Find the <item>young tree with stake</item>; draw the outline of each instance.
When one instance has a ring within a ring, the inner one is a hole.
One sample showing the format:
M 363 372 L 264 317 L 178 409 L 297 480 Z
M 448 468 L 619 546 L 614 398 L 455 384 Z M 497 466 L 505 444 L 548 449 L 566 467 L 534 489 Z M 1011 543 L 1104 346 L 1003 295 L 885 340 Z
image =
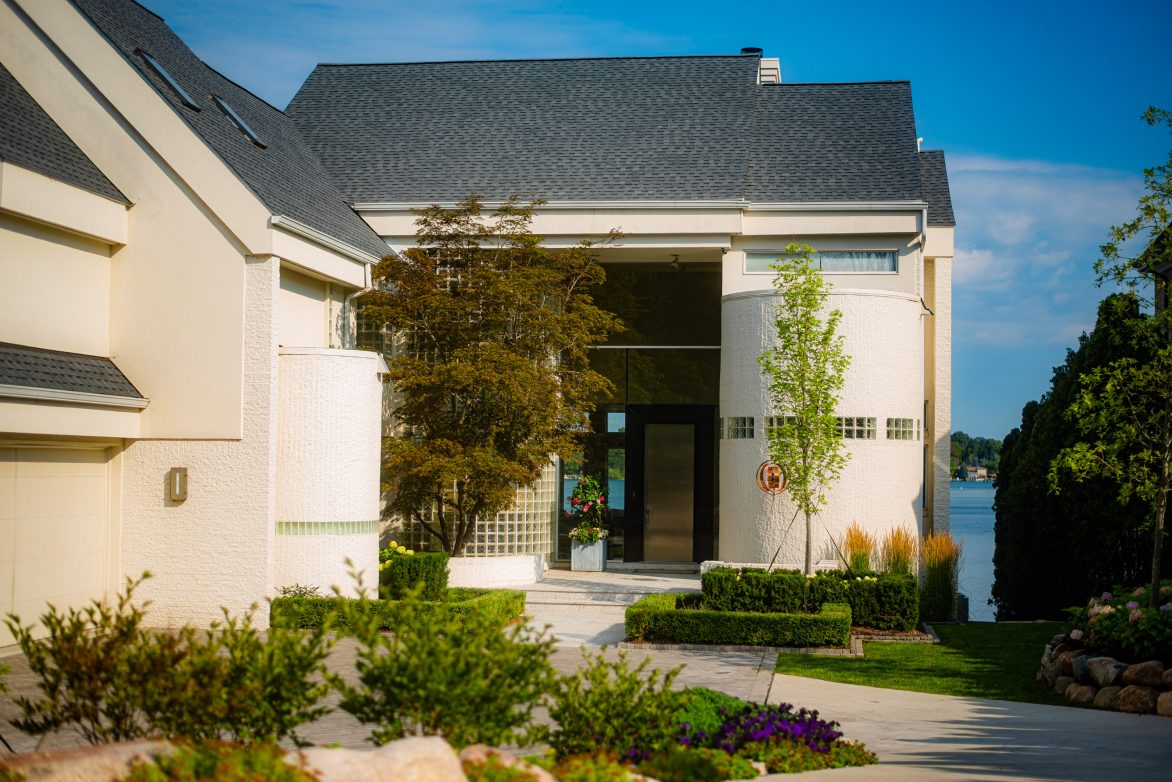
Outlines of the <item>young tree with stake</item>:
M 777 299 L 775 322 L 777 345 L 759 356 L 759 362 L 765 376 L 769 396 L 780 425 L 767 429 L 770 457 L 785 469 L 788 480 L 788 488 L 798 512 L 804 515 L 806 533 L 804 570 L 813 574 L 813 518 L 826 504 L 826 490 L 839 476 L 847 460 L 836 411 L 850 357 L 844 353 L 843 338 L 837 331 L 843 313 L 836 309 L 823 316 L 830 286 L 812 266 L 814 250 L 806 245 L 789 244 L 773 268 L 777 273 L 774 282 Z

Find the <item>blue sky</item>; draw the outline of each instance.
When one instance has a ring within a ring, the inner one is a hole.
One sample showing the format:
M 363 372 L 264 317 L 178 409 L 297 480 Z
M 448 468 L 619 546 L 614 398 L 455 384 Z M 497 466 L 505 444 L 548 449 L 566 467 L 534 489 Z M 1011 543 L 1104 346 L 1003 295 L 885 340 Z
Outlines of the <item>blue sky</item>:
M 1142 190 L 1142 168 L 1164 161 L 1172 136 L 1143 124 L 1139 116 L 1149 104 L 1172 109 L 1172 4 L 1168 0 L 1041 3 L 975 2 L 920 4 L 829 2 L 528 2 L 521 0 L 402 2 L 395 0 L 245 0 L 142 0 L 167 21 L 207 63 L 282 108 L 316 63 L 737 53 L 742 46 L 759 46 L 780 59 L 785 82 L 910 79 L 923 146 L 946 150 L 958 223 L 954 286 L 953 429 L 999 438 L 1019 423 L 1021 406 L 1046 391 L 1052 369 L 1094 320 L 1095 306 L 1105 291 L 1094 288 L 1091 267 L 1109 226 L 1128 219 Z

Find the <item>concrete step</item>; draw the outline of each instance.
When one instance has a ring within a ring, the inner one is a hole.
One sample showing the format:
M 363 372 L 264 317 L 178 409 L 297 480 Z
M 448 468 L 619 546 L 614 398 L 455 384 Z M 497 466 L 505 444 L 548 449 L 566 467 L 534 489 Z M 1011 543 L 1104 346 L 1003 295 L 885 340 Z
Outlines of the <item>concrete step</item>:
M 533 590 L 526 592 L 526 604 L 596 605 L 605 604 L 620 606 L 631 605 L 652 592 L 604 591 L 569 591 Z

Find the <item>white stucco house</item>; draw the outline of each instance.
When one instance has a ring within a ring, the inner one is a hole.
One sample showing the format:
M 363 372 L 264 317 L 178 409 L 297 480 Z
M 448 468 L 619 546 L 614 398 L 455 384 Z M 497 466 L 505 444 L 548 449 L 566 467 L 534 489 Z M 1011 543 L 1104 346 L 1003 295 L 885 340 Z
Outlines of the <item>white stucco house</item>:
M 768 562 L 780 548 L 779 563 L 801 563 L 805 537 L 785 494 L 773 498 L 757 489 L 756 472 L 768 455 L 765 430 L 773 416 L 757 358 L 771 343 L 774 295 L 769 265 L 791 241 L 811 245 L 833 290 L 829 305 L 840 310 L 850 364 L 839 412 L 850 461 L 820 517 L 816 556 L 833 566 L 834 544 L 853 519 L 880 535 L 896 525 L 917 533 L 948 529 L 953 215 L 943 152 L 919 150 L 909 83 L 793 84 L 783 82 L 779 61 L 747 48 L 741 55 L 317 66 L 286 109 L 350 204 L 394 248 L 413 242 L 413 208 L 480 194 L 489 204 L 519 193 L 545 199 L 533 226 L 549 247 L 565 246 L 619 228 L 625 239 L 598 252 L 609 279 L 595 301 L 623 316 L 630 327 L 594 352 L 595 366 L 612 380 L 617 391 L 600 404 L 580 465 L 563 466 L 563 481 L 583 470 L 607 482 L 615 528 L 611 553 L 630 560 Z M 565 558 L 565 524 L 556 543 L 537 533 L 549 529 L 545 476 L 536 495 L 480 534 L 472 549 L 487 554 L 534 550 Z
M 377 556 L 379 436 L 382 359 L 375 353 L 348 350 L 347 297 L 367 286 L 370 266 L 386 246 L 344 201 L 287 117 L 204 64 L 152 12 L 127 0 L 18 0 L 0 5 L 0 611 L 35 618 L 46 604 L 75 605 L 116 590 L 126 576 L 154 573 L 139 595 L 153 600 L 152 620 L 162 623 L 215 619 L 222 605 L 238 613 L 284 584 L 346 585 L 344 554 L 373 573 Z
M 851 459 L 824 515 L 818 556 L 832 557 L 830 542 L 853 519 L 878 532 L 899 525 L 918 532 L 948 528 L 952 213 L 943 153 L 919 150 L 908 83 L 787 84 L 776 61 L 753 49 L 731 56 L 318 66 L 283 113 L 201 62 L 158 16 L 132 0 L 8 0 L 0 6 L 0 610 L 32 618 L 49 602 L 72 606 L 114 592 L 126 577 L 153 571 L 142 591 L 157 622 L 206 621 L 264 598 L 283 584 L 346 585 L 344 557 L 372 573 L 376 562 L 383 359 L 358 349 L 353 296 L 370 285 L 370 266 L 388 250 L 413 242 L 413 208 L 480 195 L 491 203 L 518 194 L 543 198 L 534 226 L 552 248 L 620 228 L 626 238 L 599 252 L 609 277 L 597 300 L 622 315 L 630 327 L 593 354 L 616 388 L 594 415 L 595 430 L 580 459 L 551 465 L 536 486 L 519 490 L 517 506 L 478 531 L 471 553 L 565 556 L 559 520 L 564 484 L 583 470 L 606 478 L 616 526 L 613 553 L 632 561 L 765 561 L 798 562 L 804 541 L 786 528 L 790 507 L 755 488 L 771 411 L 756 360 L 770 339 L 773 294 L 768 263 L 791 241 L 815 246 L 853 358 L 840 413 Z

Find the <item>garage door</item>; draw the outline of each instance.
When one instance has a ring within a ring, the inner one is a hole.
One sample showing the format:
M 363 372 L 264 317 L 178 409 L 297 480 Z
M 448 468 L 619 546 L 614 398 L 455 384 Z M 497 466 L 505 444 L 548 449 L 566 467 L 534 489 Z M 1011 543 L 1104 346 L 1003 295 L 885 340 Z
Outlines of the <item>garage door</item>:
M 49 602 L 59 608 L 85 605 L 90 599 L 104 596 L 108 558 L 108 483 L 106 450 L 102 449 L 75 449 L 22 447 L 6 448 L 0 445 L 0 612 L 18 614 L 25 625 L 39 618 Z M 14 642 L 6 628 L 0 628 L 0 646 Z

